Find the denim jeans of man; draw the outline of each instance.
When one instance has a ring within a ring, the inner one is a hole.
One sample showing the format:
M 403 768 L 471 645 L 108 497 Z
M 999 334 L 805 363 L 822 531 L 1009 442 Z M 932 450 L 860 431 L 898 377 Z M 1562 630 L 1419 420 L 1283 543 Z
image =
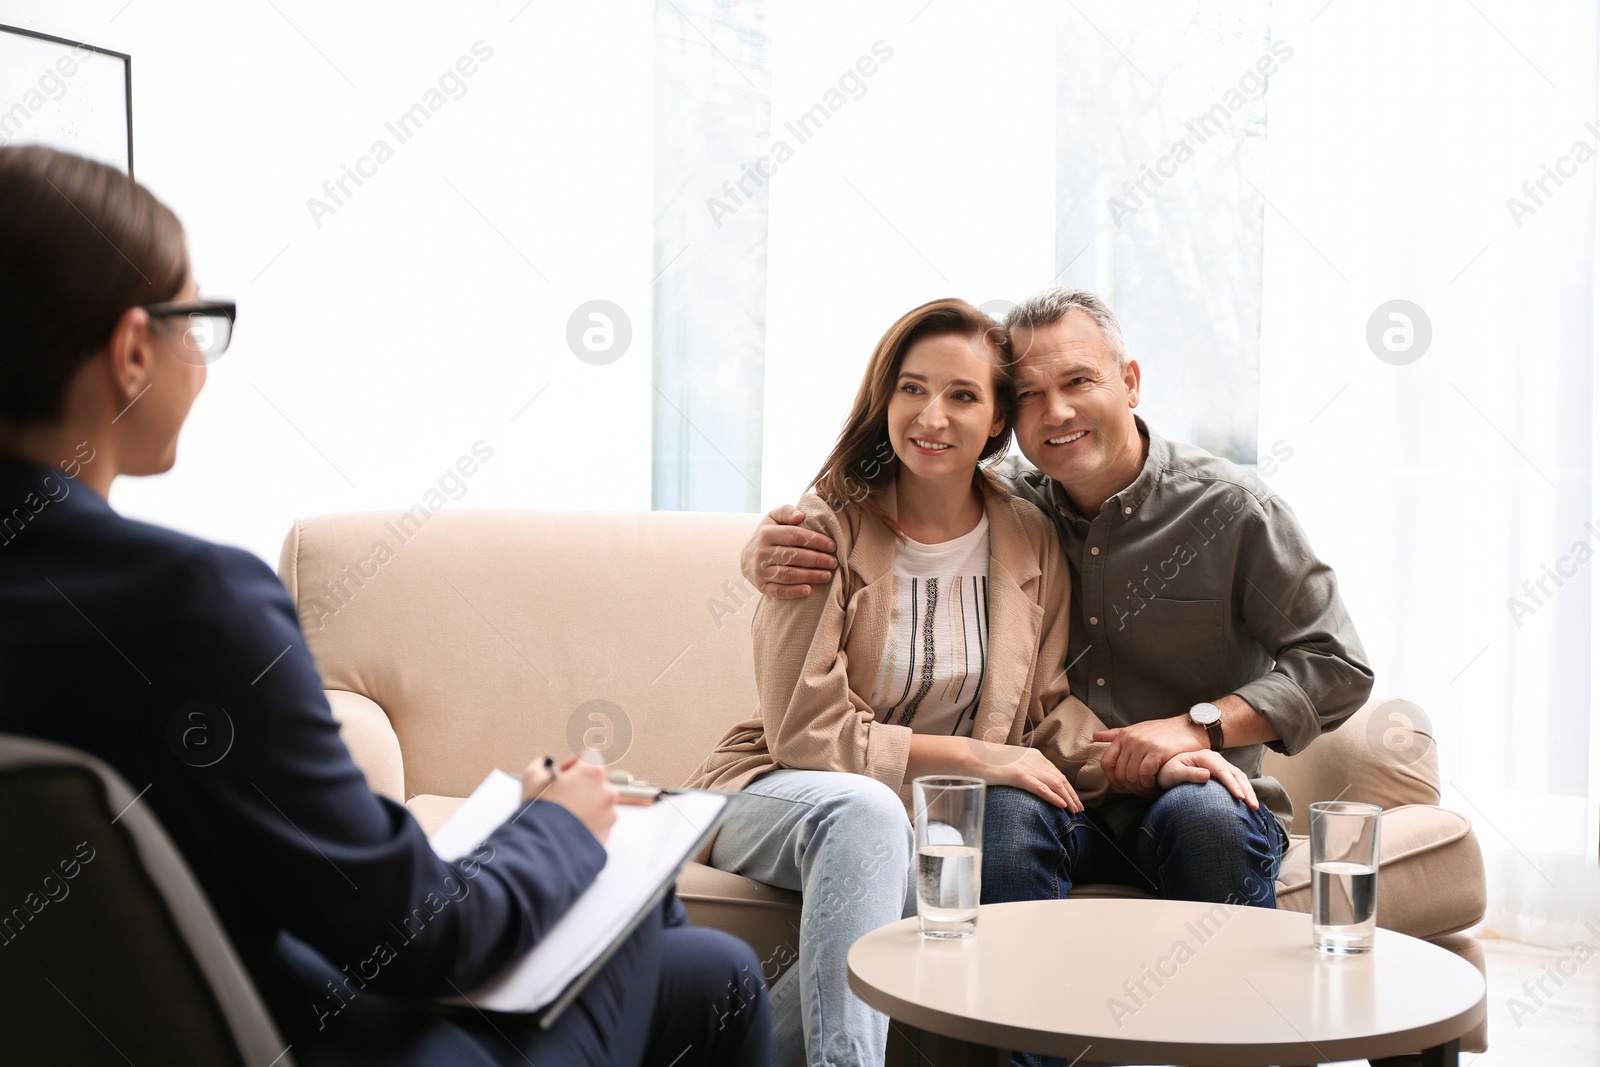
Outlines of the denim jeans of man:
M 1134 886 L 1160 898 L 1275 908 L 1275 878 L 1287 843 L 1274 817 L 1263 807 L 1253 811 L 1218 782 L 1179 785 L 1156 798 L 1139 819 L 1118 838 L 1094 811 L 1072 814 L 1020 789 L 995 785 L 987 789 L 981 899 L 984 903 L 1065 898 L 1076 884 L 1113 883 Z M 1066 1061 L 1018 1053 L 1011 1058 L 1015 1067 L 1055 1066 Z M 1062 960 L 1059 964 L 1070 969 L 1074 961 Z
M 897 792 L 870 777 L 842 772 L 781 769 L 767 773 L 743 789 L 717 834 L 710 859 L 712 866 L 802 894 L 801 917 L 792 956 L 780 961 L 763 961 L 764 973 L 774 973 L 774 963 L 794 962 L 769 992 L 773 1016 L 773 1064 L 783 1067 L 802 1061 L 813 1067 L 856 1067 L 884 1062 L 889 1019 L 860 1000 L 848 987 L 847 952 L 859 936 L 915 912 L 912 826 Z

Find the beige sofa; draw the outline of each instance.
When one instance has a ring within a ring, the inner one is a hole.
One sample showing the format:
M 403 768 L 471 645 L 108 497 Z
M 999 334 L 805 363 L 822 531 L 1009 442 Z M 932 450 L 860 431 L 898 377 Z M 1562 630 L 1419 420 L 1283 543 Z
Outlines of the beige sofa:
M 494 767 L 517 771 L 532 757 L 595 745 L 613 762 L 656 784 L 679 785 L 725 731 L 756 706 L 749 628 L 757 596 L 738 574 L 738 551 L 757 521 L 751 515 L 427 510 L 333 515 L 296 521 L 283 546 L 280 573 L 296 605 L 346 741 L 375 791 L 404 802 L 430 830 Z M 1454 935 L 1482 919 L 1486 902 L 1480 851 L 1467 818 L 1439 806 L 1437 756 L 1423 716 L 1405 701 L 1374 701 L 1343 727 L 1292 759 L 1272 756 L 1270 768 L 1294 797 L 1300 835 L 1309 802 L 1340 797 L 1383 805 L 1380 924 L 1439 942 L 1483 965 L 1477 940 Z M 769 979 L 785 968 L 797 949 L 798 896 L 694 863 L 679 880 L 679 892 L 695 922 L 736 932 L 757 950 Z M 1308 847 L 1297 835 L 1278 880 L 1280 908 L 1310 910 Z M 1115 887 L 1086 887 L 1080 893 L 1134 893 Z M 1463 1048 L 1482 1048 L 1482 1034 L 1468 1036 Z

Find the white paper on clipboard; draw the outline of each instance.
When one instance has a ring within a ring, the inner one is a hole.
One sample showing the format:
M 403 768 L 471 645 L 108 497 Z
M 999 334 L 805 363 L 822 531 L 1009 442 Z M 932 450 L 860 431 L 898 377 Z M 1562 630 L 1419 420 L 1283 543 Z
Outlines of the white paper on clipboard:
M 597 878 L 529 953 L 458 1001 L 485 1010 L 530 1014 L 555 1004 L 557 1012 L 565 1003 L 564 992 L 576 993 L 575 981 L 591 976 L 661 897 L 670 883 L 719 822 L 731 795 L 691 791 L 665 794 L 652 805 L 617 805 L 617 820 L 606 843 L 607 861 Z M 520 779 L 496 769 L 429 840 L 436 853 L 448 861 L 464 856 L 522 807 Z

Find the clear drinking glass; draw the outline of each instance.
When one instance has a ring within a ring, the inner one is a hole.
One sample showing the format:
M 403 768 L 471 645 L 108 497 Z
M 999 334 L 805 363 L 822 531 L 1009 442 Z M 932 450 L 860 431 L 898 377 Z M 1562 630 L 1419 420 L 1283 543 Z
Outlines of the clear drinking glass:
M 1381 807 L 1369 804 L 1335 801 L 1312 803 L 1309 814 L 1312 879 L 1313 944 L 1320 951 L 1336 954 L 1366 953 L 1372 948 L 1376 923 L 1376 899 Z
M 979 904 L 985 787 L 983 779 L 960 776 L 924 776 L 913 780 L 919 927 L 925 938 L 964 938 L 975 933 Z

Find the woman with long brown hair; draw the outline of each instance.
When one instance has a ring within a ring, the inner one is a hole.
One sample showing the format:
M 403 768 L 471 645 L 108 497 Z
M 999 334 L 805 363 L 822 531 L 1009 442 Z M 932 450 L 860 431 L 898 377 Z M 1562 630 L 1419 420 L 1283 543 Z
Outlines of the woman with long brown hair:
M 791 600 L 761 599 L 752 627 L 760 709 L 731 729 L 688 784 L 743 792 L 710 849 L 711 865 L 803 894 L 798 960 L 772 990 L 775 1062 L 791 1062 L 803 1044 L 809 1064 L 882 1063 L 888 1020 L 855 997 L 847 985 L 846 953 L 860 935 L 914 912 L 913 836 L 907 810 L 913 777 L 956 773 L 1023 789 L 1074 813 L 1105 788 L 1090 735 L 1101 725 L 1085 705 L 1069 695 L 1064 670 L 1068 633 L 1069 575 L 1055 533 L 1045 516 L 982 468 L 1007 450 L 1014 401 L 1003 334 L 992 319 L 965 301 L 946 298 L 920 306 L 898 320 L 876 345 L 845 428 L 800 505 L 809 525 L 835 540 L 840 565 L 824 594 Z

